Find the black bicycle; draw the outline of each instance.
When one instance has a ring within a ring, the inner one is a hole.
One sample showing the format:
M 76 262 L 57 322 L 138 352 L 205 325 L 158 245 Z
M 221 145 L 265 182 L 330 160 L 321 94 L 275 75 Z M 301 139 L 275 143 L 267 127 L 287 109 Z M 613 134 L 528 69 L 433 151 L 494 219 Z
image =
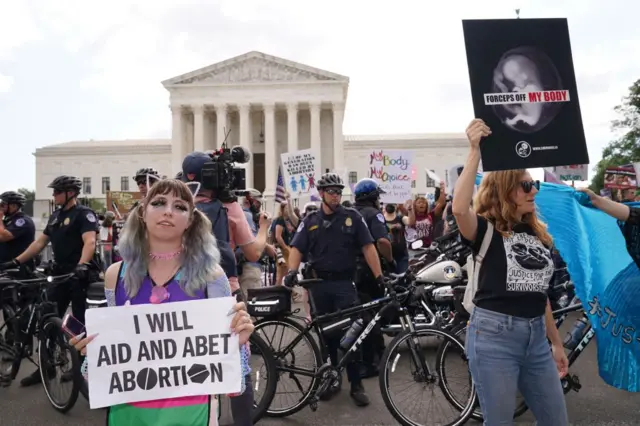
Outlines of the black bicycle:
M 80 370 L 80 360 L 77 351 L 69 345 L 62 327 L 62 321 L 57 315 L 57 304 L 48 300 L 48 289 L 71 278 L 73 273 L 54 277 L 36 273 L 34 278 L 24 279 L 15 278 L 17 271 L 8 271 L 0 277 L 0 293 L 2 297 L 2 307 L 4 322 L 0 329 L 0 382 L 4 388 L 8 386 L 15 380 L 23 360 L 26 359 L 39 367 L 44 390 L 52 406 L 58 411 L 65 413 L 71 409 L 77 401 L 81 379 Z M 72 384 L 70 395 L 58 399 L 53 386 L 55 381 Z M 38 363 L 32 359 L 34 336 L 37 340 Z
M 447 377 L 448 377 L 446 365 L 449 348 L 448 342 L 443 342 L 440 346 L 438 350 L 436 365 L 442 371 L 443 385 L 448 400 L 457 407 L 463 407 L 464 401 L 458 401 L 449 390 Z M 595 332 L 589 322 L 583 333 L 583 337 L 576 347 L 567 354 L 569 366 L 573 365 L 577 359 L 589 343 L 595 337 Z M 554 310 L 553 315 L 556 320 L 556 325 L 559 329 L 568 316 L 569 313 L 582 311 L 585 317 L 583 306 L 579 303 L 575 303 L 575 298 L 568 306 Z M 568 374 L 560 380 L 565 394 L 572 390 L 578 392 L 581 388 L 579 377 L 576 375 Z M 529 409 L 520 393 L 518 391 L 516 408 L 514 412 L 514 419 L 524 414 Z M 463 341 L 466 334 L 467 324 L 460 324 L 451 331 L 457 338 Z M 574 285 L 570 281 L 554 287 L 551 292 L 563 291 L 567 292 L 574 289 Z M 477 406 L 470 417 L 473 419 L 481 422 L 484 420 L 479 406 Z M 452 373 L 451 377 L 456 377 Z
M 421 339 L 430 338 L 439 342 L 444 341 L 457 348 L 464 354 L 464 347 L 454 336 L 443 330 L 432 327 L 424 327 L 416 330 L 405 306 L 414 296 L 415 290 L 411 272 L 399 275 L 392 275 L 392 281 L 387 283 L 387 293 L 385 297 L 329 314 L 316 315 L 316 308 L 311 291 L 308 292 L 312 315 L 311 321 L 303 325 L 298 317 L 291 313 L 269 315 L 268 309 L 279 302 L 277 293 L 291 292 L 283 287 L 261 290 L 267 294 L 277 294 L 273 300 L 250 300 L 249 305 L 259 309 L 267 317 L 256 322 L 255 329 L 272 347 L 277 363 L 279 394 L 283 377 L 291 378 L 302 395 L 289 406 L 275 407 L 271 404 L 267 413 L 273 417 L 283 417 L 291 415 L 308 406 L 315 411 L 321 398 L 336 384 L 346 366 L 375 326 L 386 316 L 399 313 L 402 330 L 387 347 L 380 362 L 379 386 L 386 407 L 400 424 L 408 426 L 423 425 L 425 421 L 433 419 L 431 414 L 420 420 L 412 420 L 398 406 L 407 399 L 407 395 L 396 401 L 390 394 L 391 377 L 400 371 L 396 369 L 400 357 L 407 358 L 413 365 L 413 371 L 409 371 L 410 381 L 431 392 L 442 384 L 436 368 L 425 361 Z M 334 366 L 329 362 L 325 348 L 325 338 L 334 333 L 344 333 L 362 315 L 376 311 L 372 318 L 364 323 L 355 340 L 348 348 L 344 348 L 338 363 Z M 434 422 L 440 425 L 455 426 L 464 424 L 472 413 L 476 400 L 475 389 L 472 384 L 463 407 L 454 409 L 454 420 Z M 277 345 L 267 335 L 267 326 L 282 327 L 281 338 L 287 333 L 292 340 L 284 345 Z M 301 365 L 300 354 L 295 351 L 303 343 L 309 348 L 311 359 L 308 365 Z M 319 279 L 299 280 L 299 285 L 308 290 L 324 281 Z M 421 406 L 429 405 L 430 396 L 421 399 Z M 408 357 L 398 349 L 405 346 L 408 350 Z M 303 387 L 300 378 L 309 380 L 308 385 Z M 402 381 L 407 382 L 406 375 Z M 315 333 L 319 342 L 314 338 Z

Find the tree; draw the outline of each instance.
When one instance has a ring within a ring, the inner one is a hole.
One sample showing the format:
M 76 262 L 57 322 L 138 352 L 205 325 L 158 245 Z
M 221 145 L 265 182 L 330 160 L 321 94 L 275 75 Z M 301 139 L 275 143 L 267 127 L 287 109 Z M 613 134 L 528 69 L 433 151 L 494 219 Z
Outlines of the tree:
M 35 191 L 27 189 L 28 188 L 19 188 L 17 192 L 25 196 L 26 200 L 29 201 L 34 201 L 35 199 Z
M 604 187 L 604 173 L 607 167 L 620 166 L 631 163 L 640 162 L 640 78 L 629 89 L 629 94 L 623 100 L 622 104 L 613 109 L 620 115 L 620 119 L 612 121 L 612 130 L 623 133 L 621 137 L 611 142 L 603 149 L 602 158 L 597 164 L 595 168 L 596 173 L 590 186 L 593 191 L 597 193 Z

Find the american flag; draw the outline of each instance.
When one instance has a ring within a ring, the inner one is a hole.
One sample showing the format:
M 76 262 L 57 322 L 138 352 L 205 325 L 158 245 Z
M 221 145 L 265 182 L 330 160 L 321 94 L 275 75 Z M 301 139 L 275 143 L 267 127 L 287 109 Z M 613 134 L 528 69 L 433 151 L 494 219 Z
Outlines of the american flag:
M 277 184 L 276 188 L 275 199 L 276 203 L 281 203 L 285 201 L 286 201 L 285 192 L 286 194 L 286 188 L 285 188 L 283 176 L 281 167 L 279 167 L 278 170 Z

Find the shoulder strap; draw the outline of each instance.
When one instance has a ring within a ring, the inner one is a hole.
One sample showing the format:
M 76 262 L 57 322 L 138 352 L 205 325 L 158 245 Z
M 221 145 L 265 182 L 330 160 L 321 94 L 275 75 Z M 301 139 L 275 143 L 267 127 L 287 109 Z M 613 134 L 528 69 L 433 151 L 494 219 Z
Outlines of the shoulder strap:
M 492 239 L 494 227 L 491 221 L 487 221 L 487 229 L 484 236 L 480 249 L 476 257 L 476 262 L 481 263 L 483 260 L 487 252 Z

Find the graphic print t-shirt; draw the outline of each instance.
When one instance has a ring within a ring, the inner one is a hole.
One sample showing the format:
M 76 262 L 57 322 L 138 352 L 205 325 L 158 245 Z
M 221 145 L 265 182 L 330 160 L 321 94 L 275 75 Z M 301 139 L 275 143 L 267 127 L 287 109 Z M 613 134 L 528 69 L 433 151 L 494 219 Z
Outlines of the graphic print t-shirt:
M 532 318 L 544 315 L 547 299 L 547 293 L 554 271 L 554 265 L 550 252 L 534 234 L 529 225 L 521 224 L 514 227 L 513 232 L 508 236 L 503 236 L 494 229 L 493 237 L 479 273 L 478 288 L 474 301 L 477 307 L 517 317 Z M 471 245 L 474 255 L 478 252 L 487 229 L 487 219 L 478 216 L 478 224 L 477 237 Z

